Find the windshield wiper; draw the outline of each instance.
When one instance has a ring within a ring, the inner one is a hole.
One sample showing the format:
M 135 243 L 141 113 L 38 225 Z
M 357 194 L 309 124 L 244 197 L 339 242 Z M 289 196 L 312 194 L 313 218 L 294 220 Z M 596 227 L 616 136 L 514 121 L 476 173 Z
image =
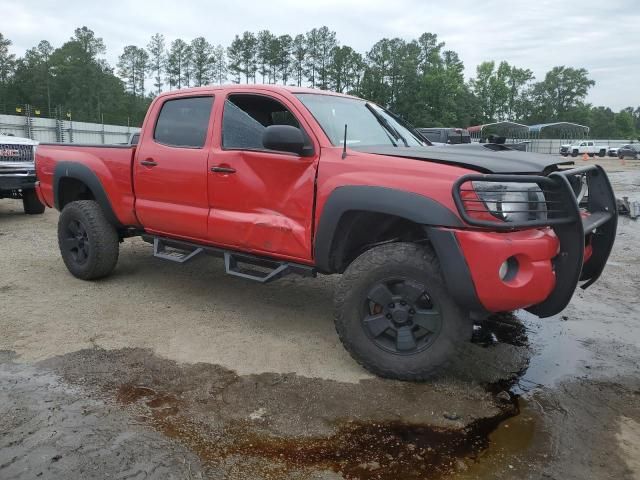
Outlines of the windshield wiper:
M 385 109 L 385 113 L 392 117 L 396 121 L 401 125 L 408 130 L 415 136 L 419 139 L 423 139 L 428 146 L 432 146 L 432 142 L 424 135 L 419 132 L 414 126 L 394 113 Z
M 408 143 L 404 137 L 389 123 L 387 119 L 378 112 L 375 109 L 371 104 L 365 103 L 366 108 L 372 113 L 380 125 L 392 135 L 395 140 L 400 140 L 404 143 L 405 147 L 409 147 Z M 398 145 L 394 142 L 391 142 L 396 146 Z

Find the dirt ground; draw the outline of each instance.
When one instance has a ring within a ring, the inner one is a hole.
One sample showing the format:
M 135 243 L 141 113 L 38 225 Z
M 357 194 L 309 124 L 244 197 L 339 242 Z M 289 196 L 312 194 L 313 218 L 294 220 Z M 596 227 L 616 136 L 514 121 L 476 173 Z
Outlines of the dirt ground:
M 180 266 L 151 257 L 151 247 L 137 238 L 125 240 L 114 276 L 92 284 L 72 278 L 60 260 L 56 239 L 57 212 L 49 210 L 42 216 L 24 216 L 19 202 L 4 200 L 0 207 L 0 479 L 62 478 L 369 479 L 512 479 L 640 479 L 640 222 L 621 217 L 616 245 L 602 279 L 586 291 L 579 290 L 566 311 L 544 321 L 524 312 L 495 317 L 477 330 L 473 341 L 442 380 L 426 384 L 412 384 L 376 379 L 355 364 L 336 339 L 331 314 L 335 276 L 306 279 L 292 277 L 264 286 L 226 276 L 220 260 L 205 257 Z M 601 159 L 611 176 L 617 196 L 640 200 L 640 162 Z

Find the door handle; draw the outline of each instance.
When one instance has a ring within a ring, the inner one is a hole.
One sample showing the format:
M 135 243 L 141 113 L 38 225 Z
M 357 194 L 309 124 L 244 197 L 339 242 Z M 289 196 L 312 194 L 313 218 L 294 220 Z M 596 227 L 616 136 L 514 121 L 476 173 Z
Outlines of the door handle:
M 230 174 L 231 173 L 235 173 L 236 171 L 234 168 L 230 167 L 219 166 L 218 166 L 211 167 L 210 171 L 217 173 L 226 173 Z
M 140 162 L 141 166 L 142 165 L 151 167 L 159 165 L 153 159 L 149 158 Z

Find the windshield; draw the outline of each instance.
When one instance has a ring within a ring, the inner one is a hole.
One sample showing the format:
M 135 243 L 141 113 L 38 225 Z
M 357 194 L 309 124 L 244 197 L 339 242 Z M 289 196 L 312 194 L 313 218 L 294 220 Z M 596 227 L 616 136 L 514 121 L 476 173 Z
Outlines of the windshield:
M 345 124 L 347 125 L 347 145 L 352 147 L 382 145 L 391 145 L 399 147 L 410 146 L 423 146 L 426 142 L 419 138 L 399 119 L 377 105 L 357 99 L 319 94 L 305 94 L 296 95 L 308 109 L 321 126 L 333 145 L 338 146 L 343 145 Z

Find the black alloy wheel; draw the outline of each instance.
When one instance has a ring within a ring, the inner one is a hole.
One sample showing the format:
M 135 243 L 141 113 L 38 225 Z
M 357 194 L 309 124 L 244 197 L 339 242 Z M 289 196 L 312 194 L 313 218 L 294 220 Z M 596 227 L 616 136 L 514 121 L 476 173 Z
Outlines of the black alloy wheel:
M 412 355 L 420 352 L 430 347 L 437 338 L 442 328 L 442 317 L 441 312 L 435 302 L 429 295 L 424 285 L 406 278 L 393 278 L 376 283 L 369 292 L 363 306 L 363 316 L 362 321 L 368 336 L 379 347 L 388 352 L 403 355 Z
M 84 264 L 88 260 L 90 252 L 90 244 L 86 228 L 81 221 L 74 219 L 67 223 L 65 230 L 66 230 L 66 234 L 63 239 L 62 246 L 67 249 L 74 261 L 79 264 Z

